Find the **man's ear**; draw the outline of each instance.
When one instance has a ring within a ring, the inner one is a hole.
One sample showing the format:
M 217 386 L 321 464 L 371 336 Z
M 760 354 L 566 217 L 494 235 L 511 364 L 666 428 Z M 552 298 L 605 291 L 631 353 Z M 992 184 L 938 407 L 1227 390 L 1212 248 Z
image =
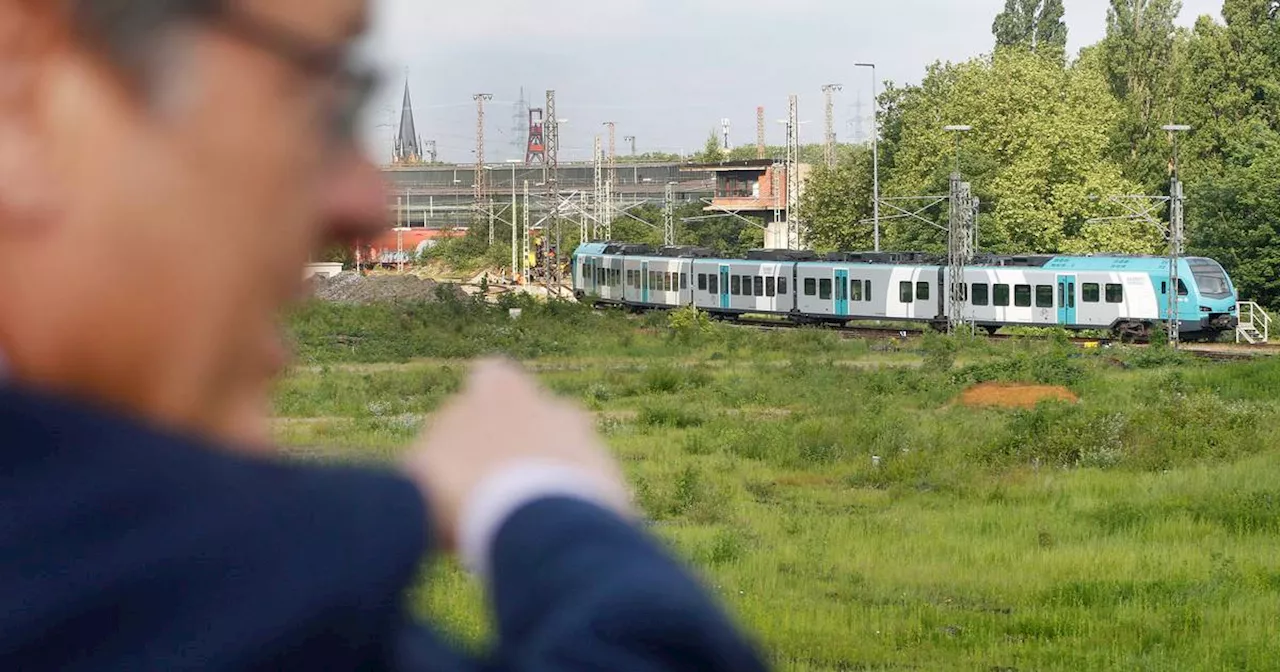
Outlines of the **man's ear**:
M 54 13 L 37 9 L 40 3 L 31 3 L 20 0 L 0 0 L 0 241 L 12 234 L 48 230 L 58 203 L 57 185 L 47 145 L 48 141 L 40 120 L 40 95 L 41 75 L 61 42 Z

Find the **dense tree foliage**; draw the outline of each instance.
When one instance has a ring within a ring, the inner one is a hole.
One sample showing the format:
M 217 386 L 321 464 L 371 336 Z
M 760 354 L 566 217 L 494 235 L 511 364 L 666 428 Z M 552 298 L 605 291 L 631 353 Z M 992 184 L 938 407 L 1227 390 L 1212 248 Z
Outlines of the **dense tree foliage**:
M 1019 47 L 1051 58 L 1060 59 L 1064 57 L 1067 43 L 1067 27 L 1064 20 L 1065 10 L 1062 0 L 1006 0 L 1005 9 L 995 19 L 993 27 L 997 47 Z
M 1180 173 L 1185 186 L 1189 250 L 1224 262 L 1244 296 L 1280 308 L 1280 70 L 1280 0 L 1224 0 L 1221 21 L 1202 16 L 1191 31 L 1174 24 L 1182 5 L 1178 0 L 1110 0 L 1106 38 L 1069 59 L 1055 47 L 1066 44 L 1063 4 L 1056 0 L 1009 0 L 992 27 L 997 41 L 992 53 L 959 63 L 934 63 L 915 86 L 887 85 L 879 99 L 882 209 L 886 249 L 943 249 L 945 237 L 937 227 L 913 218 L 888 219 L 901 209 L 914 210 L 930 201 L 892 200 L 945 195 L 955 160 L 957 137 L 942 130 L 946 124 L 965 124 L 974 130 L 959 138 L 960 169 L 980 200 L 980 247 L 1003 252 L 1161 252 L 1168 246 L 1162 232 L 1146 223 L 1115 218 L 1124 213 L 1116 198 L 1125 195 L 1168 196 L 1173 164 L 1173 137 L 1160 127 L 1172 123 L 1191 125 L 1192 131 L 1178 136 Z M 844 147 L 837 169 L 815 168 L 801 206 L 817 247 L 870 248 L 871 181 L 866 152 Z M 945 202 L 919 214 L 937 225 L 946 223 Z

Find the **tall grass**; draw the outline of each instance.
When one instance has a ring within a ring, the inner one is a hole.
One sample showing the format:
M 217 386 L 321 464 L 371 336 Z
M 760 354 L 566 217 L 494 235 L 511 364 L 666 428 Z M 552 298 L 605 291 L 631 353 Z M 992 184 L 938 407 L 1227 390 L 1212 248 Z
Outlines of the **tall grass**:
M 384 459 L 459 382 L 465 356 L 500 351 L 525 359 L 550 388 L 590 408 L 623 465 L 654 532 L 693 565 L 769 648 L 781 669 L 1273 670 L 1280 624 L 1280 360 L 1212 365 L 1149 350 L 1081 351 L 1055 341 L 975 342 L 937 337 L 898 346 L 843 340 L 824 330 L 766 332 L 561 306 L 531 307 L 514 323 L 503 309 L 461 304 L 429 306 L 309 307 L 294 322 L 312 366 L 299 368 L 280 389 L 281 436 L 297 445 L 326 446 L 342 459 Z M 436 568 L 415 599 L 422 609 L 472 645 L 489 636 L 478 589 L 448 565 Z M 956 402 L 967 386 L 990 380 L 1065 385 L 1082 398 L 1079 404 L 1045 403 L 1028 410 L 971 409 Z M 363 340 L 335 345 L 333 328 Z

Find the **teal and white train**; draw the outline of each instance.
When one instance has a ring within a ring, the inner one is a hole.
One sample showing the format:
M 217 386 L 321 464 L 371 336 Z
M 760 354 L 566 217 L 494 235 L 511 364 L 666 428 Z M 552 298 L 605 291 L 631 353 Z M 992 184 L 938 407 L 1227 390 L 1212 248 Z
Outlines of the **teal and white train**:
M 585 302 L 650 310 L 692 306 L 728 318 L 748 313 L 781 315 L 798 322 L 906 321 L 939 324 L 948 321 L 951 303 L 947 298 L 949 271 L 944 259 L 921 253 L 836 253 L 820 257 L 812 252 L 754 251 L 744 259 L 723 258 L 706 249 L 679 247 L 655 249 L 649 246 L 610 242 L 581 244 L 572 259 L 574 295 Z M 1111 330 L 1121 337 L 1142 338 L 1168 319 L 1169 291 L 1178 292 L 1178 322 L 1183 337 L 1209 339 L 1238 325 L 1238 295 L 1223 267 L 1209 258 L 1181 258 L 1176 289 L 1172 288 L 1168 258 L 1137 256 L 982 256 L 966 267 L 962 295 L 964 318 L 992 332 L 1004 326 L 1059 326 L 1071 330 Z

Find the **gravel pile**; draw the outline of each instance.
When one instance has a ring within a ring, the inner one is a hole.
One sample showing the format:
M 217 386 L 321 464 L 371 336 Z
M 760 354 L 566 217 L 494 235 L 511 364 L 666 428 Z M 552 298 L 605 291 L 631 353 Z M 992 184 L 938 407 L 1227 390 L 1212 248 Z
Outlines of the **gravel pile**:
M 361 276 L 353 272 L 345 272 L 331 278 L 319 278 L 313 281 L 313 297 L 324 301 L 361 304 L 385 302 L 435 302 L 438 298 L 437 291 L 441 283 L 411 275 L 381 275 Z M 455 285 L 446 285 L 447 289 L 460 298 L 466 295 Z

